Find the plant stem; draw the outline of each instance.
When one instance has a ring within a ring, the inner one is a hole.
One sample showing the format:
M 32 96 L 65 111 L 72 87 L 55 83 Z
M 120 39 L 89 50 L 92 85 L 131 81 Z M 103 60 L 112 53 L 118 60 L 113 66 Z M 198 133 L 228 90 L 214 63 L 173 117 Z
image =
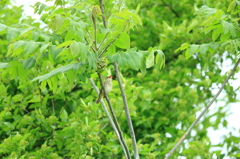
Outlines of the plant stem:
M 190 133 L 193 128 L 206 112 L 217 98 L 222 91 L 224 87 L 227 83 L 228 81 L 234 73 L 236 70 L 236 69 L 240 62 L 240 57 L 237 62 L 229 75 L 225 80 L 224 82 L 217 93 L 207 106 L 201 113 L 198 117 L 192 124 L 189 128 L 177 143 L 165 157 L 165 159 L 168 159 L 173 153 L 180 145 L 185 139 L 189 133 Z

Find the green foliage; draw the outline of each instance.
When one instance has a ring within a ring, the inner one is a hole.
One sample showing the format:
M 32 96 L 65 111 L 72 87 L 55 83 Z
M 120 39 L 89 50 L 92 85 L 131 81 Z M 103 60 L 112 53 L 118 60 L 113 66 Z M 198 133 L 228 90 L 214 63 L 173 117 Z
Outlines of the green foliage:
M 207 2 L 199 1 L 130 1 L 126 2 L 105 1 L 105 16 L 107 27 L 104 26 L 103 15 L 98 1 L 72 1 L 68 3 L 61 0 L 56 0 L 53 6 L 38 2 L 34 5 L 35 13 L 40 15 L 45 27 L 41 28 L 30 18 L 19 21 L 23 9 L 11 5 L 9 1 L 1 1 L 0 40 L 0 60 L 0 120 L 0 158 L 123 158 L 123 152 L 110 126 L 104 126 L 108 121 L 101 107 L 95 103 L 96 95 L 87 79 L 91 77 L 94 81 L 98 81 L 96 71 L 106 75 L 106 67 L 114 74 L 111 64 L 116 61 L 120 68 L 136 135 L 139 151 L 141 158 L 163 158 L 180 138 L 196 118 L 196 114 L 214 96 L 212 86 L 218 86 L 222 84 L 226 76 L 221 74 L 220 65 L 225 59 L 235 63 L 239 48 L 238 1 L 211 0 Z M 218 112 L 211 116 L 206 116 L 204 120 L 195 127 L 196 135 L 191 134 L 173 158 L 184 156 L 190 158 L 198 157 L 202 158 L 223 157 L 224 153 L 210 149 L 218 146 L 212 145 L 207 135 L 207 129 L 211 127 L 217 130 L 222 123 L 225 128 L 228 123 L 224 118 L 228 113 L 221 106 Z M 121 96 L 116 80 L 113 80 L 113 89 L 109 96 L 121 125 L 126 140 L 131 152 L 133 151 L 125 117 L 123 112 Z M 239 139 L 230 133 L 225 137 L 228 150 L 227 156 L 239 156 L 238 146 Z M 227 103 L 236 101 L 236 90 L 229 84 L 225 89 L 228 96 L 224 99 Z M 216 118 L 215 122 L 211 123 L 212 117 Z M 219 143 L 218 147 L 223 147 L 223 143 Z

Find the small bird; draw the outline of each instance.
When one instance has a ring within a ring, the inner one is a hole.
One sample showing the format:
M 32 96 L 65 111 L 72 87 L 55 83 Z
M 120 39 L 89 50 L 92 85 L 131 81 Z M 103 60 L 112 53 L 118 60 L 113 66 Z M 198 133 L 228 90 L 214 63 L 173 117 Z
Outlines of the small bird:
M 103 85 L 104 85 L 105 90 L 107 94 L 111 92 L 112 88 L 112 76 L 111 75 L 107 77 Z M 101 88 L 98 98 L 96 102 L 98 104 L 100 102 L 104 95 L 103 88 Z

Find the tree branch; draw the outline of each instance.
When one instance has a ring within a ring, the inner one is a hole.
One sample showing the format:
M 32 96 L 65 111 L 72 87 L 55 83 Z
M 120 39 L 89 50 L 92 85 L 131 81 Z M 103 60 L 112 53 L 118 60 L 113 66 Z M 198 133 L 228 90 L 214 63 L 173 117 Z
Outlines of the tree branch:
M 96 21 L 96 17 L 95 19 L 94 15 L 92 15 L 92 19 L 94 28 L 94 41 L 95 49 L 97 49 L 97 32 Z
M 102 0 L 99 0 L 101 12 L 102 12 L 102 17 L 103 23 L 105 28 L 107 28 L 107 23 L 105 17 L 104 9 L 104 5 Z
M 131 157 L 130 153 L 125 141 L 120 127 L 115 114 L 111 103 L 109 98 L 108 97 L 107 92 L 106 94 L 105 88 L 103 83 L 101 74 L 99 72 L 98 74 L 100 81 L 100 83 L 102 87 L 104 93 L 104 97 L 105 97 L 107 102 L 109 106 L 110 111 L 113 118 L 113 120 L 118 131 L 121 139 L 123 143 L 123 145 L 127 153 L 127 159 L 130 159 Z
M 127 146 L 125 141 L 124 140 L 121 130 L 119 130 L 119 125 L 117 125 L 110 115 L 108 110 L 103 100 L 100 101 L 104 110 L 107 115 L 110 122 L 115 132 L 122 147 L 125 155 L 127 159 L 131 159 L 130 153 Z M 99 93 L 99 91 L 95 84 L 91 78 L 89 78 L 89 80 L 91 84 L 97 93 L 98 95 Z M 109 102 L 111 105 L 109 98 L 106 96 L 105 96 L 108 103 Z M 103 84 L 102 81 L 102 79 L 100 79 L 101 85 Z M 103 86 L 103 88 L 104 94 L 105 95 L 105 90 Z
M 101 58 L 101 57 L 105 52 L 108 48 L 110 46 L 114 43 L 125 30 L 128 25 L 126 25 L 121 32 L 122 33 L 120 33 L 110 42 L 109 43 L 103 50 L 98 57 Z
M 118 66 L 116 62 L 114 62 L 114 66 L 116 75 L 118 81 L 119 87 L 121 91 L 122 97 L 123 99 L 125 112 L 129 128 L 132 141 L 132 142 L 134 149 L 134 157 L 135 159 L 139 159 L 138 148 L 137 149 L 136 139 L 132 123 L 130 114 L 128 106 L 128 104 L 126 96 L 124 89 L 122 85 L 121 78 L 120 80 Z
M 179 17 L 178 13 L 171 7 L 171 6 L 164 2 L 164 0 L 161 0 L 164 5 L 165 6 L 166 6 L 175 14 L 178 19 Z
M 103 39 L 99 45 L 97 49 L 98 51 L 100 49 L 107 36 L 109 33 L 110 32 L 106 33 Z
M 192 124 L 189 128 L 177 143 L 172 149 L 165 157 L 165 159 L 168 159 L 173 153 L 180 145 L 191 131 L 193 128 L 206 112 L 217 98 L 222 91 L 224 87 L 227 83 L 228 81 L 234 73 L 236 70 L 236 69 L 240 62 L 240 57 L 237 62 L 229 75 L 225 80 L 224 82 L 217 93 L 207 106 L 201 113 L 198 117 Z

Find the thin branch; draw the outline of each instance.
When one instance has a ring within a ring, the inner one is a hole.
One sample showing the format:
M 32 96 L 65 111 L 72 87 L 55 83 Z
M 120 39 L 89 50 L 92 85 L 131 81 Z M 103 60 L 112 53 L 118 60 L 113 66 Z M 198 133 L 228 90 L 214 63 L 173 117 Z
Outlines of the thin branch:
M 102 130 L 110 123 L 106 123 L 101 129 Z M 122 111 L 117 118 L 118 120 L 121 116 L 123 111 Z M 97 133 L 100 134 L 100 131 Z M 122 109 L 124 109 L 123 107 Z
M 55 114 L 55 104 L 53 98 L 51 99 L 52 107 L 52 114 L 56 115 Z M 54 137 L 55 129 L 53 127 L 52 131 L 52 135 L 54 139 Z M 57 127 L 56 122 L 54 122 L 54 126 Z M 50 144 L 52 147 L 52 141 L 54 140 L 51 140 Z
M 198 117 L 192 124 L 182 137 L 172 149 L 165 157 L 165 159 L 168 159 L 173 153 L 180 145 L 191 131 L 193 128 L 197 123 L 210 107 L 217 98 L 222 91 L 224 87 L 227 83 L 228 81 L 234 73 L 236 70 L 236 69 L 240 62 L 240 57 L 237 62 L 229 75 L 225 80 L 224 82 L 217 93 L 207 106 L 201 113 Z
M 98 74 L 100 81 L 100 83 L 102 87 L 104 93 L 104 97 L 105 97 L 109 107 L 111 114 L 113 118 L 113 120 L 118 131 L 121 139 L 123 143 L 123 145 L 127 153 L 127 159 L 130 159 L 131 157 L 130 153 L 125 141 L 120 127 L 115 114 L 111 103 L 109 98 L 108 97 L 107 92 L 106 94 L 105 88 L 103 83 L 101 74 L 99 72 Z
M 92 50 L 93 50 L 93 52 L 97 53 L 97 49 L 96 51 L 95 48 L 92 46 L 90 46 Z M 87 39 L 86 37 L 85 39 L 89 45 L 91 44 L 90 43 Z
M 116 41 L 125 30 L 128 25 L 126 25 L 121 32 L 122 33 L 120 33 L 107 45 L 103 50 L 98 57 L 101 58 L 101 57 L 105 52 L 108 48 L 110 46 Z
M 131 159 L 129 151 L 127 151 L 129 152 L 125 151 L 129 149 L 126 149 L 125 145 L 126 146 L 125 140 L 124 142 L 121 131 L 119 133 L 119 131 L 116 126 L 106 106 L 103 100 L 101 100 L 101 103 L 104 110 L 106 114 L 107 115 L 110 122 L 115 132 L 122 147 L 125 155 L 127 159 Z M 94 82 L 90 77 L 89 80 L 91 84 L 97 93 L 98 95 L 99 93 L 99 91 Z
M 98 51 L 100 49 L 107 36 L 109 33 L 110 32 L 106 33 L 103 39 L 99 45 L 97 49 Z
M 55 106 L 54 101 L 55 100 L 51 99 L 52 107 L 52 113 L 55 114 Z
M 171 6 L 164 2 L 164 0 L 161 0 L 164 5 L 165 6 L 166 6 L 175 14 L 178 19 L 179 17 L 178 13 L 171 7 Z
M 102 12 L 102 17 L 103 23 L 105 28 L 107 28 L 107 24 L 104 11 L 104 5 L 102 0 L 99 0 L 101 12 Z
M 97 49 L 97 32 L 96 21 L 96 17 L 95 19 L 94 15 L 92 15 L 92 19 L 94 28 L 94 41 L 95 49 Z
M 114 66 L 116 75 L 118 81 L 119 87 L 121 91 L 122 97 L 123 99 L 125 112 L 128 124 L 130 130 L 130 134 L 131 136 L 132 142 L 134 149 L 134 157 L 135 159 L 139 159 L 138 148 L 137 149 L 136 139 L 132 123 L 130 114 L 128 106 L 128 104 L 125 92 L 123 87 L 122 84 L 119 74 L 118 66 L 116 62 L 114 62 Z
M 87 32 L 91 40 L 93 41 L 93 39 L 88 29 L 86 29 Z

